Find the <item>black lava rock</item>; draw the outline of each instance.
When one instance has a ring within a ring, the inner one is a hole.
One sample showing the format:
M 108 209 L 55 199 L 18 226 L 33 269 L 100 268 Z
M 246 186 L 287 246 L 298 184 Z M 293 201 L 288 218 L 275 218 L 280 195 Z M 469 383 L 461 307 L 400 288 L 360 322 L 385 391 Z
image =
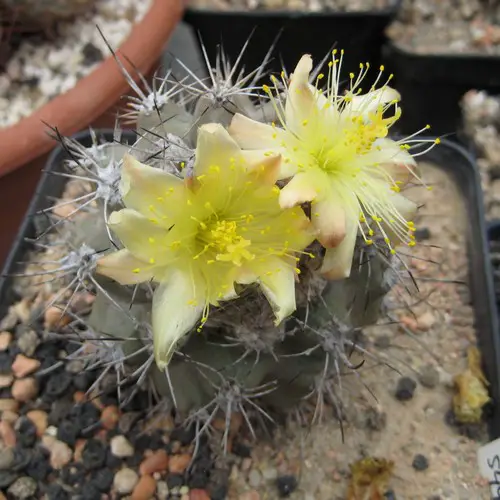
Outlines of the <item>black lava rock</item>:
M 73 385 L 76 390 L 84 392 L 87 391 L 95 380 L 95 373 L 91 371 L 84 371 L 77 374 L 73 379 Z
M 46 487 L 45 492 L 47 500 L 69 500 L 70 498 L 69 494 L 57 483 L 52 483 Z
M 50 464 L 48 451 L 41 448 L 38 448 L 33 451 L 31 459 L 28 465 L 25 469 L 26 474 L 33 478 L 38 482 L 45 480 L 48 475 L 52 472 L 52 468 Z
M 183 475 L 179 474 L 169 474 L 167 477 L 166 481 L 169 489 L 175 488 L 176 487 L 180 487 L 184 485 L 184 479 Z
M 135 390 L 138 388 L 136 386 L 132 386 L 122 391 L 122 395 L 124 402 L 129 398 L 131 399 L 122 408 L 124 412 L 142 411 L 149 406 L 149 395 L 147 391 L 141 390 Z
M 70 420 L 63 420 L 58 427 L 57 435 L 57 439 L 66 443 L 71 446 L 74 446 L 78 437 L 80 430 L 76 423 Z
M 81 490 L 80 497 L 78 497 L 82 500 L 95 500 L 101 498 L 101 493 L 97 487 L 91 483 L 87 483 Z
M 106 457 L 107 453 L 106 445 L 102 442 L 98 440 L 94 439 L 89 439 L 86 443 L 83 449 L 82 454 L 82 462 L 85 469 L 90 470 L 98 469 L 102 467 L 106 461 Z
M 69 415 L 69 419 L 73 421 L 78 430 L 80 436 L 86 438 L 91 437 L 100 426 L 100 412 L 91 402 L 86 402 L 74 406 Z
M 50 412 L 48 417 L 48 421 L 49 425 L 59 426 L 60 422 L 67 417 L 70 413 L 74 405 L 73 401 L 67 400 L 57 400 L 52 403 Z
M 418 229 L 414 232 L 415 239 L 418 241 L 422 241 L 427 240 L 431 237 L 431 233 L 428 227 L 423 227 Z
M 429 463 L 427 458 L 423 455 L 422 454 L 419 454 L 415 455 L 413 460 L 412 462 L 412 466 L 415 470 L 419 471 L 423 471 L 427 469 L 429 467 Z
M 395 493 L 393 490 L 389 490 L 384 493 L 384 498 L 387 500 L 397 500 L 396 497 Z
M 286 475 L 284 476 L 278 477 L 276 481 L 276 485 L 278 490 L 279 496 L 283 498 L 287 497 L 294 491 L 295 491 L 298 486 L 298 481 L 294 475 Z
M 138 435 L 136 438 L 132 437 L 133 445 L 136 451 L 141 453 L 148 449 L 152 450 L 165 449 L 166 447 L 161 432 L 156 431 L 148 435 L 144 434 Z
M 100 49 L 90 42 L 88 42 L 83 46 L 82 50 L 83 60 L 83 64 L 89 66 L 103 60 L 103 54 Z
M 11 372 L 11 367 L 13 360 L 13 356 L 8 352 L 10 351 L 3 351 L 1 352 L 0 353 L 0 373 L 3 374 L 10 374 Z
M 232 447 L 232 453 L 236 455 L 237 456 L 244 458 L 250 458 L 251 456 L 251 448 L 248 446 L 244 444 L 239 442 L 235 442 Z
M 134 455 L 125 459 L 125 462 L 129 468 L 137 468 L 143 460 L 143 456 L 139 454 L 134 454 Z
M 106 455 L 106 460 L 105 462 L 107 467 L 111 469 L 116 469 L 121 466 L 122 460 L 112 454 L 110 449 L 108 449 Z M 140 456 L 142 457 L 142 453 Z
M 32 421 L 26 417 L 21 417 L 16 424 L 16 435 L 17 443 L 21 446 L 27 448 L 32 448 L 35 444 L 37 437 L 37 433 L 36 428 Z
M 12 470 L 16 472 L 20 472 L 27 468 L 31 460 L 33 455 L 33 451 L 29 449 L 23 448 L 18 444 L 14 449 L 14 462 L 12 466 Z
M 178 427 L 172 430 L 170 437 L 170 441 L 178 441 L 184 446 L 190 445 L 195 438 L 196 434 L 196 430 L 194 425 L 186 427 Z
M 111 469 L 107 468 L 103 468 L 95 472 L 92 476 L 91 480 L 91 484 L 99 491 L 103 493 L 107 493 L 110 489 L 113 482 L 114 477 L 114 473 Z
M 408 377 L 401 377 L 398 381 L 396 390 L 395 395 L 396 399 L 400 401 L 407 401 L 412 399 L 416 388 L 417 384 L 412 378 Z
M 228 492 L 228 487 L 225 485 L 217 485 L 216 487 L 212 488 L 210 495 L 211 500 L 226 500 Z
M 46 383 L 42 396 L 44 400 L 51 401 L 57 399 L 70 392 L 72 383 L 72 376 L 68 372 L 62 371 L 59 373 L 53 373 L 50 377 Z
M 0 488 L 6 488 L 12 484 L 19 476 L 20 475 L 16 473 L 11 471 L 0 470 Z
M 206 473 L 202 471 L 197 471 L 190 475 L 188 480 L 188 484 L 189 488 L 194 489 L 205 489 L 209 481 L 210 477 L 209 473 Z
M 81 463 L 70 463 L 62 468 L 60 476 L 62 481 L 67 485 L 76 488 L 86 483 L 85 482 L 86 471 Z

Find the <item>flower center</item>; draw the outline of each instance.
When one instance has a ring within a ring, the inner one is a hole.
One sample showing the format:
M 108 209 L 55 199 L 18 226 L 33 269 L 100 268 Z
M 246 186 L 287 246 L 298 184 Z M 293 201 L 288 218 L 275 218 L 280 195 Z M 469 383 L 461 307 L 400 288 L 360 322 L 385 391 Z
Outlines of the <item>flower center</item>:
M 236 221 L 220 220 L 219 219 L 212 221 L 210 220 L 200 225 L 202 229 L 198 234 L 197 240 L 203 245 L 203 250 L 195 256 L 195 259 L 207 252 L 213 254 L 214 259 L 208 260 L 207 263 L 212 263 L 216 260 L 226 262 L 230 262 L 237 266 L 242 266 L 243 259 L 250 260 L 255 259 L 255 254 L 251 253 L 247 248 L 251 245 L 251 241 L 242 237 L 238 232 L 238 225 Z

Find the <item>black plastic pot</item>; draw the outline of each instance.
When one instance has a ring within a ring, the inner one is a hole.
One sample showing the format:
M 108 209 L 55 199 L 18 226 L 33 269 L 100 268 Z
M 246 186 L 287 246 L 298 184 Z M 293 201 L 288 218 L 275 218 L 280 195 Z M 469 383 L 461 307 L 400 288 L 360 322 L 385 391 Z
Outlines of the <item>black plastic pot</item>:
M 67 152 L 60 146 L 52 151 L 47 161 L 46 167 L 41 176 L 35 192 L 11 249 L 4 264 L 3 272 L 0 278 L 0 319 L 5 315 L 9 306 L 20 298 L 15 296 L 11 285 L 13 280 L 8 275 L 19 271 L 18 263 L 24 259 L 26 252 L 32 249 L 32 245 L 25 240 L 36 237 L 36 233 L 33 218 L 36 213 L 54 204 L 53 198 L 60 196 L 63 192 L 66 181 L 65 177 L 53 175 L 54 172 L 60 171 L 64 161 L 70 158 Z M 91 146 L 92 140 L 89 131 L 84 131 L 72 137 L 84 146 Z M 113 141 L 113 130 L 108 129 L 96 130 L 97 137 L 107 141 Z M 134 143 L 136 135 L 134 131 L 127 130 L 122 132 L 122 142 Z
M 478 340 L 483 356 L 486 374 L 491 383 L 490 390 L 494 402 L 500 401 L 500 341 L 494 297 L 491 262 L 484 256 L 488 254 L 482 195 L 478 173 L 473 160 L 462 147 L 444 140 L 442 144 L 421 157 L 422 161 L 431 162 L 446 171 L 455 181 L 465 201 L 468 218 L 467 235 L 469 262 L 469 284 L 474 307 Z M 19 268 L 15 264 L 24 258 L 26 251 L 31 248 L 25 239 L 35 237 L 35 229 L 33 223 L 33 215 L 39 210 L 48 207 L 52 202 L 47 198 L 60 196 L 64 188 L 64 179 L 50 174 L 61 169 L 62 161 L 68 157 L 63 148 L 57 148 L 50 157 L 26 216 L 8 258 L 2 276 L 10 274 Z M 18 299 L 12 292 L 11 278 L 5 277 L 0 279 L 0 317 L 5 314 L 8 306 Z M 492 438 L 500 437 L 500 411 L 495 403 L 489 422 Z M 86 131 L 74 137 L 84 145 L 90 144 L 90 136 Z M 99 136 L 111 141 L 112 131 L 98 131 Z M 131 141 L 134 137 L 133 133 L 126 133 L 124 139 Z
M 385 39 L 384 30 L 395 16 L 401 0 L 394 0 L 394 5 L 385 9 L 367 12 L 338 12 L 334 11 L 304 12 L 288 10 L 274 11 L 227 11 L 208 9 L 187 8 L 184 19 L 189 24 L 198 32 L 211 61 L 215 61 L 218 46 L 222 45 L 230 61 L 234 62 L 249 36 L 255 31 L 242 60 L 247 72 L 260 67 L 267 53 L 279 35 L 273 55 L 273 59 L 267 67 L 274 72 L 280 72 L 284 67 L 291 72 L 302 54 L 310 53 L 318 63 L 334 46 L 345 51 L 344 67 L 346 78 L 350 71 L 358 71 L 360 62 L 368 61 L 375 67 L 380 66 L 381 48 Z
M 461 134 L 462 125 L 460 101 L 465 93 L 471 89 L 485 90 L 491 93 L 500 93 L 500 57 L 482 55 L 432 54 L 417 54 L 389 42 L 382 48 L 382 59 L 388 70 L 394 73 L 393 86 L 402 94 L 402 116 L 395 127 L 399 133 L 410 134 L 430 123 L 433 135 L 453 134 L 449 138 L 456 140 L 465 140 Z

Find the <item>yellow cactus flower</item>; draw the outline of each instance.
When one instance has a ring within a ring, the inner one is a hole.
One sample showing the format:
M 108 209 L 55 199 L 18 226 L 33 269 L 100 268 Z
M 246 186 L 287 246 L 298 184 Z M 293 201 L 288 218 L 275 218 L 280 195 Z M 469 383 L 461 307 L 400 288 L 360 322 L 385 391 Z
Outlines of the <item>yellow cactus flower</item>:
M 350 73 L 350 88 L 343 94 L 339 94 L 340 74 L 343 52 L 333 51 L 333 58 L 328 64 L 328 77 L 318 74 L 315 86 L 309 83 L 312 61 L 310 55 L 303 55 L 288 83 L 282 74 L 286 102 L 282 102 L 276 78 L 272 79 L 274 83 L 274 91 L 267 85 L 262 86 L 274 104 L 279 123 L 270 125 L 257 122 L 238 114 L 234 116 L 228 132 L 243 149 L 256 150 L 266 149 L 269 154 L 282 154 L 281 180 L 293 177 L 279 194 L 281 207 L 290 207 L 306 202 L 311 202 L 311 219 L 319 234 L 319 240 L 327 250 L 321 271 L 331 280 L 349 276 L 356 238 L 360 233 L 368 245 L 373 243 L 375 234 L 380 235 L 393 253 L 396 245 L 403 243 L 414 246 L 414 225 L 411 220 L 416 210 L 416 205 L 398 193 L 416 172 L 416 163 L 409 151 L 415 134 L 401 142 L 387 139 L 389 129 L 402 113 L 398 106 L 399 94 L 386 83 L 377 89 L 377 85 L 383 74 L 383 66 L 371 90 L 362 96 L 360 85 L 366 76 L 369 66 L 361 64 L 359 74 Z M 385 116 L 391 107 L 395 110 L 391 117 Z M 323 90 L 319 86 L 325 79 L 327 83 Z
M 163 369 L 168 363 L 179 340 L 199 323 L 200 327 L 207 319 L 209 306 L 236 297 L 235 284 L 258 283 L 274 309 L 277 324 L 295 310 L 295 285 L 298 255 L 314 238 L 309 221 L 300 208 L 282 209 L 279 204 L 279 190 L 275 185 L 279 170 L 280 156 L 243 151 L 220 124 L 208 124 L 199 128 L 194 174 L 184 180 L 155 168 L 145 166 L 129 155 L 124 158 L 121 185 L 122 196 L 126 208 L 110 214 L 109 225 L 124 245 L 123 249 L 105 256 L 98 261 L 98 272 L 124 284 L 133 284 L 153 280 L 160 283 L 154 292 L 152 318 L 155 358 L 159 367 Z

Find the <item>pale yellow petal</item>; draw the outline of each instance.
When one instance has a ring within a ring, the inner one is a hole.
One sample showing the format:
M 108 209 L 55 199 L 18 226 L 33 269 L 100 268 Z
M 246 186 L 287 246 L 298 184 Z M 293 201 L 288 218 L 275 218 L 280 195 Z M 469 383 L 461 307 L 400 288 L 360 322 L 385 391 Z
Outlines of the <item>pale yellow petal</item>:
M 307 122 L 315 118 L 318 109 L 317 104 L 316 91 L 313 90 L 309 84 L 309 76 L 313 65 L 311 55 L 303 55 L 292 74 L 287 94 L 285 106 L 285 120 L 288 128 L 300 136 L 305 131 L 305 127 L 309 124 Z
M 269 264 L 273 263 L 268 272 L 260 275 L 260 286 L 263 292 L 270 304 L 275 314 L 276 319 L 274 324 L 278 325 L 296 310 L 295 290 L 295 278 L 296 274 L 294 270 L 278 259 L 274 259 L 274 263 L 270 260 Z
M 268 148 L 272 150 L 278 148 L 283 137 L 283 130 L 248 118 L 236 112 L 228 129 L 230 134 L 242 149 L 264 149 Z
M 353 215 L 346 215 L 346 231 L 344 239 L 334 248 L 327 248 L 320 271 L 326 279 L 334 280 L 343 279 L 349 277 L 351 270 L 355 246 L 356 238 L 358 231 L 357 219 Z
M 317 237 L 321 244 L 326 248 L 332 248 L 337 246 L 344 238 L 346 234 L 346 216 L 345 205 L 338 197 L 330 196 L 318 201 L 313 201 L 311 208 L 311 221 L 318 233 Z
M 152 322 L 155 360 L 160 370 L 165 369 L 174 354 L 178 342 L 194 328 L 201 317 L 205 305 L 204 286 L 199 283 L 193 283 L 189 274 L 177 270 L 169 276 L 167 281 L 162 282 L 155 291 L 153 296 L 152 317 Z
M 296 174 L 280 192 L 279 203 L 282 208 L 289 208 L 305 202 L 308 202 L 314 200 L 318 194 L 317 186 L 312 176 L 301 171 L 300 173 Z
M 179 204 L 185 199 L 184 186 L 182 179 L 156 168 L 151 167 L 143 164 L 130 155 L 124 155 L 122 170 L 120 189 L 125 206 L 141 213 L 147 217 L 153 217 L 153 211 L 158 216 L 172 216 L 178 213 L 179 209 Z
M 381 88 L 371 91 L 361 95 L 353 96 L 351 102 L 346 105 L 345 110 L 346 114 L 354 113 L 366 116 L 370 113 L 375 112 L 380 105 L 384 105 L 392 101 L 399 101 L 401 97 L 398 91 L 390 87 L 386 86 Z
M 104 256 L 98 259 L 96 271 L 97 273 L 110 278 L 123 285 L 129 285 L 141 283 L 153 279 L 155 270 L 158 271 L 158 268 L 136 258 L 128 250 L 124 249 Z
M 253 177 L 260 183 L 266 185 L 274 185 L 279 178 L 281 163 L 281 155 L 277 154 L 270 154 L 266 151 L 258 150 L 252 151 L 244 151 L 240 154 L 244 160 L 244 163 L 249 174 Z
M 417 205 L 412 201 L 402 195 L 391 191 L 391 194 L 388 195 L 388 198 L 392 204 L 399 214 L 407 221 L 412 221 L 417 211 Z M 396 232 L 392 231 L 391 225 L 384 222 L 382 222 L 383 227 L 390 241 L 392 246 L 396 246 L 401 243 L 401 239 Z
M 164 264 L 168 262 L 171 257 L 168 246 L 172 239 L 168 229 L 157 223 L 154 223 L 139 213 L 131 209 L 124 209 L 112 213 L 109 218 L 108 224 L 110 228 L 118 237 L 126 248 L 131 254 L 140 259 L 151 264 Z
M 221 124 L 206 124 L 199 128 L 197 141 L 196 158 L 194 168 L 195 174 L 198 176 L 206 174 L 210 168 L 216 167 L 223 168 L 228 165 L 231 157 L 238 157 L 241 149 L 225 128 Z

